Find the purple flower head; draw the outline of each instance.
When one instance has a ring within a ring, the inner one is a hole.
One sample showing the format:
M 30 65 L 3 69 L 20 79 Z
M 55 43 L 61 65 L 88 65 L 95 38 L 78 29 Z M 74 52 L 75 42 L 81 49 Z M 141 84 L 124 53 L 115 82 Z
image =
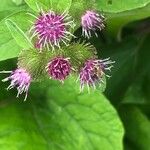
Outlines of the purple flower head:
M 95 88 L 97 83 L 103 83 L 103 79 L 102 81 L 103 75 L 104 75 L 108 77 L 110 77 L 110 76 L 105 74 L 105 71 L 109 70 L 110 72 L 112 67 L 112 65 L 114 62 L 109 59 L 111 58 L 106 58 L 108 59 L 100 60 L 88 60 L 85 64 L 83 68 L 81 69 L 79 77 L 80 78 L 81 90 L 82 92 L 85 84 L 86 86 L 87 84 L 88 88 L 92 86 L 93 87 Z
M 56 58 L 55 58 L 49 62 L 46 68 L 48 73 L 50 77 L 56 80 L 64 81 L 69 74 L 70 74 L 71 70 L 71 65 L 69 61 L 69 58 L 66 58 L 58 57 Z
M 104 17 L 101 15 L 100 15 L 94 11 L 90 10 L 92 11 L 89 10 L 87 11 L 86 12 L 82 17 L 81 20 L 82 32 L 83 36 L 88 37 L 86 38 L 90 38 L 91 37 L 91 33 L 94 32 L 97 37 L 96 31 L 97 29 L 101 30 L 105 27 L 104 22 Z
M 41 50 L 43 47 L 47 47 L 49 49 L 50 46 L 54 51 L 55 46 L 56 47 L 60 48 L 60 43 L 65 43 L 63 44 L 67 45 L 67 41 L 70 41 L 70 36 L 75 36 L 69 32 L 70 29 L 74 27 L 74 22 L 66 11 L 64 13 L 60 14 L 55 13 L 54 11 L 44 12 L 42 11 L 38 17 L 37 17 L 33 15 L 36 19 L 36 20 L 30 31 L 34 31 L 32 36 L 31 39 L 34 37 L 36 37 L 36 40 L 35 47 Z
M 25 100 L 27 99 L 28 90 L 31 82 L 31 77 L 28 72 L 24 69 L 18 68 L 20 69 L 17 69 L 13 71 L 4 71 L 4 73 L 11 73 L 10 76 L 2 80 L 4 82 L 9 81 L 9 79 L 11 83 L 10 84 L 7 89 L 8 89 L 8 90 L 16 87 L 18 91 L 17 97 L 19 97 L 20 94 L 25 93 L 26 93 L 24 101 Z

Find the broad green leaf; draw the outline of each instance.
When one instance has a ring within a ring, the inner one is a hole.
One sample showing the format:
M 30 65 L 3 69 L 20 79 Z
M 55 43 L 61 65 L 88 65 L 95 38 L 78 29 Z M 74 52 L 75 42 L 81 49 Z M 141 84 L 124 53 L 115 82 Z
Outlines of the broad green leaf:
M 11 0 L 17 5 L 19 5 L 23 4 L 24 0 Z
M 52 9 L 58 11 L 62 12 L 66 10 L 69 10 L 71 6 L 72 2 L 72 0 L 50 0 L 51 2 Z
M 119 13 L 107 13 L 106 11 L 107 24 L 107 28 L 108 32 L 112 34 L 112 35 L 116 35 L 120 36 L 119 33 L 120 31 L 121 33 L 122 28 L 130 22 L 135 21 L 146 18 L 150 17 L 150 4 L 149 4 L 144 7 L 130 10 L 121 12 Z
M 27 102 L 17 101 L 15 99 L 6 101 L 0 101 L 0 116 L 1 120 L 0 129 L 0 144 L 2 149 L 7 150 L 8 146 L 14 149 L 35 150 L 49 149 L 56 150 L 98 150 L 100 149 L 105 150 L 122 150 L 123 127 L 115 110 L 111 105 L 107 99 L 98 91 L 91 91 L 90 95 L 87 92 L 83 93 L 79 93 L 79 84 L 76 83 L 74 78 L 70 78 L 62 85 L 57 82 L 53 81 L 48 81 L 37 83 L 30 89 L 30 93 L 29 98 Z
M 150 122 L 148 118 L 143 114 L 141 110 L 136 107 L 132 106 L 125 106 L 124 104 L 124 106 L 120 108 L 121 113 L 120 113 L 125 126 L 126 132 L 126 136 L 129 141 L 135 145 L 136 145 L 136 149 L 141 150 L 149 150 L 150 146 Z
M 0 12 L 5 11 L 15 10 L 14 11 L 18 10 L 18 11 L 22 9 L 25 9 L 27 7 L 25 5 L 20 7 L 17 7 L 15 4 L 15 2 L 14 4 L 12 0 L 3 0 L 5 1 L 1 1 L 0 10 Z M 8 15 L 10 15 L 9 13 Z
M 119 0 L 96 0 L 96 8 L 101 11 L 103 12 L 107 19 L 107 28 L 108 32 L 112 34 L 114 36 L 118 36 L 118 38 L 119 38 L 121 31 L 122 28 L 128 23 L 133 21 L 138 20 L 145 18 L 150 17 L 150 0 L 133 0 L 135 1 L 127 0 L 123 0 L 125 1 Z
M 20 7 L 18 7 L 11 1 L 13 0 L 3 0 L 2 2 L 1 0 L 0 11 L 0 20 L 8 16 L 13 13 L 20 11 L 25 10 L 27 9 L 27 5 L 20 5 Z
M 20 47 L 18 47 L 18 46 L 14 40 L 10 39 L 9 38 L 5 44 L 4 42 L 1 46 L 0 44 L 0 61 L 1 61 L 12 58 L 17 57 L 20 51 Z
M 133 0 L 135 1 L 127 0 L 124 1 L 120 0 L 96 0 L 97 6 L 98 9 L 105 12 L 117 13 L 119 12 L 128 11 L 134 9 L 145 7 L 146 5 L 150 3 L 150 0 Z
M 150 61 L 149 59 L 150 53 L 148 49 L 150 48 L 149 42 L 150 38 L 150 35 L 148 38 L 147 36 L 143 43 L 139 50 L 138 48 L 138 53 L 136 55 L 136 60 L 137 68 L 136 66 L 135 76 L 136 76 L 134 81 L 128 89 L 125 94 L 124 98 L 123 99 L 123 103 L 138 104 L 150 104 L 149 97 L 150 90 L 149 85 L 149 81 L 150 81 L 148 77 L 149 77 L 150 73 Z
M 126 144 L 124 141 L 124 150 L 132 150 L 136 149 L 136 146 L 135 146 L 127 141 Z
M 43 10 L 47 10 L 51 8 L 51 5 L 50 0 L 33 0 L 35 1 L 31 0 L 25 0 L 25 1 L 31 9 L 32 9 L 37 12 L 40 12 L 41 8 Z
M 5 23 L 5 18 L 4 20 L 0 22 L 0 61 L 12 58 L 17 57 L 21 49 L 13 39 L 13 38 L 10 33 Z M 26 12 L 22 11 L 24 12 L 19 12 L 14 14 L 7 18 L 8 19 L 10 19 L 18 25 L 23 31 L 27 31 L 28 30 L 30 26 L 30 22 L 28 21 L 32 20 L 32 16 L 31 18 L 30 16 L 26 14 Z
M 140 76 L 140 78 L 136 78 L 138 79 L 131 85 L 129 87 L 126 92 L 124 97 L 122 101 L 123 104 L 148 104 L 148 101 L 144 92 L 143 81 L 143 80 L 145 76 Z
M 24 32 L 20 29 L 16 23 L 9 19 L 8 18 L 5 22 L 10 32 L 17 43 L 18 45 L 24 49 L 28 49 L 33 47 L 33 46 L 30 40 Z

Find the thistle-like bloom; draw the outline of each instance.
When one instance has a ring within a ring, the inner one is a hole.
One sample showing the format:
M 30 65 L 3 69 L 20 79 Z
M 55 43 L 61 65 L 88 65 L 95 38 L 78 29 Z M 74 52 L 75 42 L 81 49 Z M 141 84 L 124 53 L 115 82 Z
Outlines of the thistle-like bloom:
M 63 82 L 70 73 L 71 71 L 71 65 L 69 61 L 69 58 L 57 57 L 55 58 L 49 62 L 46 68 L 48 73 L 50 77 L 51 78 L 57 80 L 59 80 Z
M 82 35 L 88 38 L 90 38 L 93 31 L 93 34 L 94 32 L 97 37 L 96 29 L 97 31 L 97 29 L 101 30 L 105 27 L 104 22 L 104 16 L 99 14 L 94 11 L 90 10 L 92 11 L 89 10 L 87 11 L 86 12 L 82 17 L 81 20 L 82 31 Z
M 31 77 L 29 73 L 24 69 L 18 68 L 20 69 L 17 69 L 13 71 L 3 71 L 0 73 L 10 73 L 10 76 L 9 76 L 1 81 L 5 82 L 10 80 L 11 83 L 10 84 L 7 89 L 8 90 L 9 90 L 16 87 L 18 91 L 17 97 L 19 97 L 20 94 L 25 93 L 25 97 L 24 101 L 25 100 L 27 99 L 28 91 L 31 81 Z
M 74 22 L 66 11 L 64 13 L 60 14 L 58 14 L 53 11 L 45 12 L 41 11 L 40 15 L 37 17 L 32 14 L 29 14 L 36 18 L 35 22 L 30 31 L 33 31 L 33 35 L 32 35 L 31 39 L 35 37 L 36 40 L 35 47 L 41 50 L 41 49 L 47 47 L 49 50 L 49 47 L 51 47 L 53 51 L 55 47 L 56 47 L 60 48 L 60 44 L 63 43 L 66 45 L 67 45 L 67 40 L 68 42 L 70 41 L 70 37 L 71 37 L 75 36 L 69 31 L 74 27 Z
M 96 84 L 100 84 L 100 86 L 102 82 L 103 84 L 103 80 L 102 79 L 104 75 L 108 77 L 110 77 L 109 75 L 105 74 L 105 71 L 111 71 L 112 65 L 114 62 L 109 59 L 111 58 L 106 58 L 108 59 L 100 60 L 88 60 L 85 64 L 83 68 L 82 68 L 79 76 L 80 80 L 80 88 L 82 92 L 85 84 L 86 85 L 88 86 L 88 90 L 91 86 L 95 88 L 96 88 Z

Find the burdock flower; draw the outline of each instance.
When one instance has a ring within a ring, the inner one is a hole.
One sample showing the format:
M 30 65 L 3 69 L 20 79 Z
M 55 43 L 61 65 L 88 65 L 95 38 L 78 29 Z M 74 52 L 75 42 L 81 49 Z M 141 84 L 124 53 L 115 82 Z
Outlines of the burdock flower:
M 57 57 L 53 59 L 48 63 L 48 64 L 46 68 L 48 73 L 50 77 L 51 78 L 57 80 L 59 80 L 63 82 L 70 73 L 71 71 L 71 65 L 69 61 L 69 58 Z
M 33 33 L 31 38 L 31 40 L 34 36 L 36 40 L 35 47 L 41 50 L 43 47 L 47 47 L 49 50 L 49 47 L 51 47 L 53 51 L 55 47 L 56 47 L 60 48 L 60 44 L 63 43 L 66 45 L 67 45 L 67 40 L 69 43 L 70 39 L 70 35 L 72 37 L 75 35 L 71 34 L 70 29 L 74 27 L 74 22 L 69 15 L 67 11 L 61 14 L 56 13 L 53 11 L 45 12 L 41 11 L 40 15 L 38 16 L 37 17 L 32 14 L 30 14 L 36 18 L 36 19 L 32 27 L 31 28 L 30 32 L 33 31 Z
M 108 77 L 110 77 L 109 75 L 105 74 L 105 71 L 109 70 L 110 72 L 112 67 L 112 65 L 114 62 L 109 59 L 111 58 L 106 58 L 108 59 L 100 60 L 88 60 L 85 64 L 83 68 L 82 68 L 79 76 L 80 80 L 80 88 L 82 92 L 85 84 L 86 85 L 88 86 L 88 90 L 91 86 L 95 88 L 96 88 L 96 84 L 100 84 L 100 86 L 102 82 L 103 84 L 103 80 L 102 79 L 104 75 Z
M 2 80 L 4 82 L 11 80 L 9 81 L 11 82 L 7 89 L 8 90 L 9 90 L 16 87 L 18 91 L 17 97 L 19 97 L 20 94 L 25 93 L 25 98 L 24 100 L 28 99 L 27 98 L 28 91 L 31 81 L 31 77 L 29 73 L 24 69 L 18 68 L 20 69 L 17 69 L 13 71 L 3 71 L 0 73 L 10 73 L 10 76 Z
M 104 16 L 103 16 L 99 14 L 94 11 L 90 10 L 92 11 L 88 10 L 89 11 L 85 11 L 87 12 L 82 16 L 81 21 L 82 31 L 82 35 L 88 38 L 90 38 L 93 31 L 93 34 L 94 32 L 97 37 L 96 31 L 97 29 L 101 30 L 105 27 L 104 22 Z

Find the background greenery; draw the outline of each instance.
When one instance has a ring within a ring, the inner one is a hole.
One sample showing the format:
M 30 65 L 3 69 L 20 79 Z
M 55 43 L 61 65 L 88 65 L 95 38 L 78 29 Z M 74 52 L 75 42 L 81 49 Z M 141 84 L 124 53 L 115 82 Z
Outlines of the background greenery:
M 98 33 L 99 37 L 90 39 L 90 41 L 97 49 L 99 58 L 111 57 L 111 59 L 116 61 L 114 69 L 112 71 L 112 77 L 107 82 L 106 92 L 102 93 L 99 90 L 93 91 L 89 94 L 85 91 L 83 94 L 79 93 L 79 83 L 75 82 L 76 78 L 72 77 L 66 81 L 64 85 L 54 81 L 47 81 L 39 83 L 33 83 L 30 89 L 28 100 L 24 103 L 22 97 L 16 100 L 16 90 L 8 91 L 5 90 L 8 84 L 0 82 L 0 149 L 5 150 L 69 150 L 150 150 L 150 112 L 149 108 L 150 92 L 150 20 L 150 0 L 60 0 L 26 0 L 26 4 L 23 0 L 2 0 L 0 7 L 0 70 L 11 70 L 16 67 L 17 57 L 22 48 L 29 48 L 30 44 L 24 34 L 20 34 L 20 31 L 16 24 L 24 31 L 26 32 L 30 25 L 31 17 L 25 13 L 28 11 L 33 12 L 37 12 L 36 2 L 45 9 L 55 6 L 54 9 L 59 10 L 69 9 L 73 17 L 77 18 L 78 24 L 76 34 L 80 37 L 81 33 L 79 21 L 78 17 L 87 9 L 94 8 L 104 13 L 107 19 L 105 31 Z M 1 80 L 7 75 L 0 75 Z M 5 19 L 11 19 L 15 24 L 7 20 Z

